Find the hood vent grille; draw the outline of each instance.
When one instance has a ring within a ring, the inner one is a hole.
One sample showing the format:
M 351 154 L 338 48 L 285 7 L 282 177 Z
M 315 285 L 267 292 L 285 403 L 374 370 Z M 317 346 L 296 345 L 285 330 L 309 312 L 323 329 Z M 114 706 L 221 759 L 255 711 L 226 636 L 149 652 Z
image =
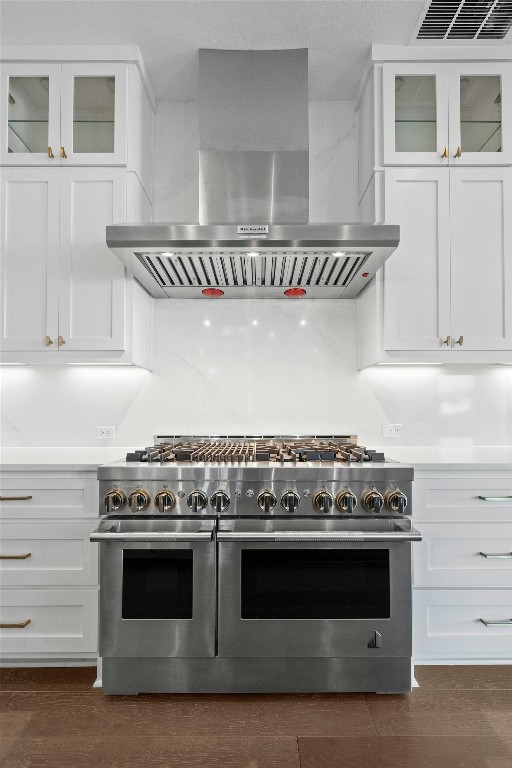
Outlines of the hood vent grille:
M 226 252 L 190 252 L 184 251 L 171 255 L 152 253 L 140 253 L 136 254 L 139 259 L 163 288 L 220 287 L 279 287 L 286 288 L 294 286 L 307 287 L 330 287 L 340 289 L 346 288 L 360 268 L 364 265 L 370 254 L 354 253 L 337 256 L 321 251 L 267 252 L 263 255 L 249 256 Z
M 503 39 L 512 26 L 512 0 L 431 0 L 427 11 L 416 38 L 422 40 L 433 39 L 438 40 L 443 39 L 464 40 Z

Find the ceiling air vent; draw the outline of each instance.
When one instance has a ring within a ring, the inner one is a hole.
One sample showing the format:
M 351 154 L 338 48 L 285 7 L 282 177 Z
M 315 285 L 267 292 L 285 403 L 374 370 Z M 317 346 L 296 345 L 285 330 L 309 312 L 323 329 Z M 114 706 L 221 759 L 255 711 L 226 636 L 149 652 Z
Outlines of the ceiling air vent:
M 512 27 L 512 0 L 431 0 L 417 36 L 420 40 L 476 40 L 503 39 Z

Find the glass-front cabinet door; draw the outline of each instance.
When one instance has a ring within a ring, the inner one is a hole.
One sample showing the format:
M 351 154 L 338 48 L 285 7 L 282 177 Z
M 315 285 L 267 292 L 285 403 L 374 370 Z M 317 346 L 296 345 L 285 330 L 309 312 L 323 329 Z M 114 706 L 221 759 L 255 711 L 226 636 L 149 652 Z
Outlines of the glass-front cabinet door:
M 394 165 L 447 165 L 449 152 L 448 141 L 448 81 L 446 64 L 411 64 L 405 62 L 401 64 L 384 64 L 383 72 L 384 163 Z
M 492 63 L 457 65 L 450 78 L 450 141 L 450 165 L 499 165 L 512 164 L 512 66 L 500 62 Z
M 1 111 L 2 116 L 1 129 L 1 162 L 5 165 L 59 165 L 60 109 L 60 80 L 61 68 L 59 64 L 40 65 L 18 63 L 2 66 L 1 91 Z
M 59 149 L 62 165 L 124 165 L 126 161 L 126 138 L 127 122 L 126 117 L 127 87 L 126 64 L 67 64 L 62 66 L 61 107 L 61 141 Z
M 127 160 L 127 67 L 123 63 L 36 64 L 15 63 L 2 66 L 1 96 L 1 164 L 6 165 L 55 165 L 125 165 Z
M 512 165 L 512 64 L 498 61 L 461 64 L 455 62 L 437 63 L 384 63 L 383 68 L 383 131 L 384 165 Z

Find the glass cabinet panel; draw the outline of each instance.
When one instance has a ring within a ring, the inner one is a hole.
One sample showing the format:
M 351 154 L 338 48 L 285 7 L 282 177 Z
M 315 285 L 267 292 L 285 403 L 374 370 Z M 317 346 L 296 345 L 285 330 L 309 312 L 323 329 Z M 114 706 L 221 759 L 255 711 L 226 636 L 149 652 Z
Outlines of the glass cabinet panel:
M 501 77 L 492 75 L 473 75 L 465 74 L 459 77 L 461 149 L 463 153 L 468 152 L 490 152 L 494 153 L 502 151 L 501 99 Z
M 116 80 L 114 76 L 105 76 L 85 77 L 74 77 L 73 117 L 73 153 L 114 153 L 114 122 Z
M 395 75 L 395 152 L 436 152 L 437 127 L 436 75 L 401 75 Z
M 33 77 L 9 77 L 8 86 L 8 153 L 46 153 L 49 145 L 48 131 L 49 119 L 49 78 L 44 76 L 37 76 Z

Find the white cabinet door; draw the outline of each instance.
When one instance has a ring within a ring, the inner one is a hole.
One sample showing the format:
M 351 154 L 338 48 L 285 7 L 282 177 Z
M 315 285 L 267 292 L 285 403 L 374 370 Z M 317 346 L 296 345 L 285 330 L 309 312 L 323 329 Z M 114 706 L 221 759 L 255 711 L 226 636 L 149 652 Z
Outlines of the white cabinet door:
M 431 165 L 444 166 L 448 164 L 448 143 L 449 65 L 436 63 L 384 63 L 383 68 L 382 106 L 383 120 L 383 157 L 385 165 Z
M 449 113 L 450 136 L 449 140 L 450 154 L 449 164 L 454 166 L 465 165 L 512 165 L 512 64 L 501 62 L 485 62 L 452 65 L 450 78 Z
M 4 168 L 2 172 L 1 191 L 2 233 L 1 346 L 4 351 L 39 351 L 53 355 L 57 346 L 58 318 L 59 192 L 59 168 Z
M 0 161 L 2 165 L 31 166 L 39 165 L 52 166 L 59 166 L 60 108 L 60 82 L 61 68 L 60 64 L 14 63 L 10 64 L 4 63 L 1 68 L 0 135 L 1 146 Z
M 61 98 L 61 165 L 126 165 L 127 159 L 127 69 L 125 64 L 115 63 L 79 63 L 62 65 Z
M 450 348 L 442 342 L 450 333 L 450 324 L 449 179 L 447 169 L 387 169 L 385 176 L 385 222 L 400 225 L 400 245 L 386 263 L 384 269 L 384 346 L 386 350 L 432 350 L 441 351 Z
M 460 341 L 459 348 L 466 350 L 512 350 L 512 168 L 461 168 L 450 170 L 451 261 L 452 267 L 452 312 L 451 327 L 455 345 Z
M 123 350 L 125 346 L 125 325 L 126 285 L 123 265 L 108 249 L 105 238 L 106 224 L 125 222 L 126 180 L 124 171 L 106 168 L 70 168 L 61 170 L 61 196 L 60 213 L 61 227 L 60 244 L 59 333 L 63 341 L 62 349 L 67 351 L 84 350 Z

